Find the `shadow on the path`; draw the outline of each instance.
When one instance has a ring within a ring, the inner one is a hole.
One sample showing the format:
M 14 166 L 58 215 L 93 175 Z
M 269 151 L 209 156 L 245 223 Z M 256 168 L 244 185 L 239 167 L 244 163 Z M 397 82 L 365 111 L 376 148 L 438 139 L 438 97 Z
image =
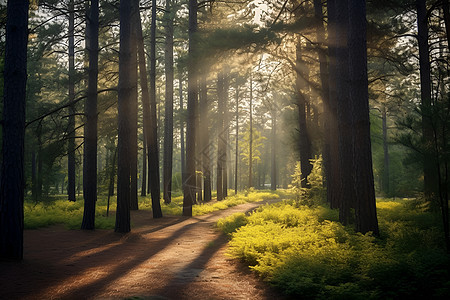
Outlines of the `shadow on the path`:
M 179 217 L 173 217 L 168 221 L 157 221 L 150 227 L 143 225 L 124 235 L 106 231 L 80 232 L 73 235 L 79 238 L 87 237 L 82 241 L 82 245 L 76 244 L 76 248 L 59 249 L 60 252 L 67 251 L 59 255 L 59 260 L 47 256 L 45 261 L 36 261 L 26 260 L 20 264 L 0 265 L 0 283 L 11 282 L 11 285 L 0 288 L 0 298 L 4 299 L 37 298 L 46 298 L 46 293 L 52 290 L 52 297 L 67 299 L 77 299 L 90 297 L 102 293 L 114 283 L 130 273 L 139 266 L 165 250 L 178 239 L 194 233 L 196 228 L 200 224 L 208 225 L 221 216 L 226 214 L 224 210 L 207 215 L 193 218 Z M 169 273 L 165 274 L 164 270 L 159 271 L 158 278 L 144 278 L 154 283 L 154 290 L 161 293 L 165 290 L 170 290 L 170 286 L 175 282 L 182 285 L 188 285 L 194 281 L 197 275 L 194 270 L 203 270 L 211 259 L 227 242 L 226 236 L 220 235 L 215 238 L 196 256 L 192 262 L 185 266 L 173 276 Z M 53 241 L 51 231 L 42 243 L 54 243 L 47 249 L 58 250 L 58 241 Z M 252 211 L 259 206 L 270 201 L 254 203 L 246 212 Z M 167 229 L 167 236 L 160 234 L 159 238 L 151 235 Z M 32 276 L 28 276 L 30 272 L 38 272 Z M 92 270 L 101 270 L 94 274 Z M 14 276 L 7 276 L 14 271 Z M 181 239 L 178 243 L 184 243 Z

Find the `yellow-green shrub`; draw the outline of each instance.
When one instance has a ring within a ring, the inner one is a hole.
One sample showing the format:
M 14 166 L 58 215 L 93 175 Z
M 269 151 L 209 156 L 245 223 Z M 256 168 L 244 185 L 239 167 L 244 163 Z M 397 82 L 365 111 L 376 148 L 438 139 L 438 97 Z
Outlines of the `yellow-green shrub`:
M 387 298 L 442 297 L 450 292 L 450 258 L 436 242 L 443 239 L 437 233 L 443 234 L 434 226 L 426 228 L 421 226 L 431 222 L 434 218 L 422 212 L 412 211 L 407 202 L 393 203 L 385 202 L 379 205 L 379 219 L 384 236 L 376 239 L 369 234 L 363 235 L 343 226 L 339 223 L 323 219 L 323 215 L 331 215 L 325 207 L 310 208 L 306 206 L 296 206 L 286 202 L 276 205 L 263 207 L 249 216 L 237 215 L 219 221 L 218 226 L 228 232 L 233 231 L 228 254 L 233 257 L 245 260 L 252 269 L 288 294 L 304 299 L 382 299 Z

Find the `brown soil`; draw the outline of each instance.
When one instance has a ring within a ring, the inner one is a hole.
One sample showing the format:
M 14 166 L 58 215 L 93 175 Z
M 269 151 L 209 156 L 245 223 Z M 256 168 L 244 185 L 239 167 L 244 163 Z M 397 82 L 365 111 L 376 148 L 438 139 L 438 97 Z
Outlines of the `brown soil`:
M 180 217 L 165 217 L 161 219 L 152 219 L 149 211 L 132 211 L 132 232 L 125 235 L 115 233 L 111 230 L 97 230 L 93 231 L 67 230 L 62 226 L 56 226 L 35 230 L 26 230 L 24 234 L 24 260 L 20 262 L 0 262 L 0 299 L 120 299 L 124 298 L 145 299 L 282 299 L 280 295 L 248 270 L 245 265 L 226 256 L 227 238 L 214 228 L 215 221 L 236 212 L 249 212 L 264 203 L 277 201 L 271 200 L 262 202 L 245 204 L 203 216 L 190 218 Z

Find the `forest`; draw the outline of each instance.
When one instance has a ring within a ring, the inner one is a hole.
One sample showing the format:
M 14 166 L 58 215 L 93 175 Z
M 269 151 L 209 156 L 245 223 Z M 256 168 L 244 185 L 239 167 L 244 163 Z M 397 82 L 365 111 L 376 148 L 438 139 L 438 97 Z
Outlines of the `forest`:
M 74 297 L 151 299 L 155 294 L 169 299 L 286 299 L 392 299 L 418 297 L 445 299 L 450 292 L 449 164 L 450 160 L 450 0 L 59 0 L 0 0 L 0 93 L 1 97 L 0 254 L 0 298 L 69 298 Z M 122 283 L 106 266 L 110 256 L 133 253 L 127 262 L 116 262 L 117 273 L 125 273 Z M 40 264 L 51 266 L 43 287 L 32 274 Z M 248 270 L 237 275 L 224 274 L 240 263 Z M 75 285 L 67 266 L 75 266 L 81 284 Z M 14 280 L 30 283 L 18 293 L 18 285 L 2 286 Z M 45 253 L 54 242 L 59 254 Z M 152 260 L 165 252 L 164 264 Z M 252 288 L 240 287 L 251 276 Z M 154 277 L 165 281 L 158 291 Z M 212 273 L 218 264 L 224 268 L 219 275 Z M 158 264 L 167 274 L 155 272 Z M 63 236 L 73 237 L 71 244 Z

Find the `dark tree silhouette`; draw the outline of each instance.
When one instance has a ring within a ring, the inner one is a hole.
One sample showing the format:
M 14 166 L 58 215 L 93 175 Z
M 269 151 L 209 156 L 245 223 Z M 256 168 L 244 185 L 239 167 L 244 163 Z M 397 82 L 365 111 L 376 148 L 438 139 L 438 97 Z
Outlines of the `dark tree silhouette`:
M 437 209 L 438 205 L 437 202 L 438 180 L 437 175 L 439 171 L 435 169 L 436 163 L 433 158 L 433 141 L 432 108 L 431 66 L 430 65 L 428 33 L 428 12 L 426 6 L 426 0 L 416 0 L 418 35 L 417 35 L 419 50 L 420 79 L 421 99 L 422 127 L 422 133 L 424 149 L 424 160 L 423 164 L 424 170 L 424 187 L 425 197 L 432 202 L 432 207 Z
M 336 87 L 337 77 L 336 43 L 337 35 L 336 4 L 336 0 L 327 0 L 328 24 L 327 30 L 328 36 L 327 42 L 328 46 L 328 68 L 329 80 L 328 109 L 324 112 L 328 112 L 329 142 L 329 177 L 327 180 L 327 198 L 329 198 L 331 208 L 339 208 L 340 204 L 342 201 L 342 194 L 340 188 L 340 177 L 339 148 L 339 129 L 337 121 L 337 85 Z
M 224 189 L 223 183 L 225 179 L 224 174 L 226 151 L 226 140 L 225 136 L 224 123 L 225 99 L 225 80 L 223 72 L 219 72 L 217 78 L 217 91 L 218 105 L 217 128 L 218 135 L 217 160 L 217 174 L 216 178 L 217 194 L 217 200 L 223 200 L 225 197 L 223 187 Z
M 172 178 L 173 143 L 173 94 L 174 88 L 173 83 L 174 77 L 173 54 L 173 21 L 172 0 L 166 0 L 165 27 L 165 70 L 166 78 L 165 101 L 164 147 L 163 170 L 163 196 L 165 203 L 171 203 Z
M 151 36 L 150 49 L 150 117 L 149 121 L 150 125 L 148 145 L 149 160 L 148 158 L 149 170 L 148 175 L 150 178 L 150 189 L 152 201 L 152 210 L 154 219 L 162 217 L 162 213 L 160 203 L 160 185 L 159 162 L 159 152 L 158 145 L 157 126 L 156 93 L 156 19 L 157 13 L 156 0 L 152 0 Z
M 347 1 L 336 1 L 336 11 L 337 31 L 336 40 L 336 86 L 339 139 L 339 152 L 340 176 L 340 193 L 343 195 L 339 204 L 339 211 L 340 221 L 344 224 L 350 223 L 350 208 L 354 207 L 356 200 L 355 198 L 353 154 L 353 124 L 352 105 L 350 97 L 349 72 L 349 51 L 347 43 L 348 37 L 348 5 Z
M 212 190 L 211 185 L 210 153 L 209 132 L 209 116 L 208 112 L 209 108 L 208 104 L 207 83 L 206 77 L 207 71 L 203 70 L 199 85 L 200 86 L 199 99 L 199 111 L 200 149 L 200 153 L 202 164 L 202 170 L 204 179 L 203 184 L 204 195 L 203 199 L 206 203 L 211 200 L 211 194 Z
M 186 150 L 186 173 L 185 180 L 183 183 L 183 216 L 192 216 L 192 206 L 195 201 L 196 189 L 197 189 L 196 180 L 196 130 L 195 125 L 196 121 L 197 109 L 198 87 L 197 70 L 198 66 L 196 62 L 197 60 L 197 53 L 195 35 L 197 31 L 198 24 L 197 19 L 198 5 L 197 0 L 189 0 L 189 50 L 188 73 L 188 94 L 187 113 Z
M 301 45 L 302 41 L 299 36 L 297 43 L 296 54 L 296 93 L 298 109 L 299 131 L 299 148 L 301 172 L 301 187 L 308 187 L 308 177 L 312 170 L 312 166 L 310 161 L 311 157 L 311 136 L 310 138 L 307 117 L 307 108 L 309 104 L 308 93 L 307 91 L 308 87 L 306 80 L 307 75 L 306 72 L 307 68 L 302 57 Z
M 24 189 L 24 152 L 25 118 L 26 87 L 27 75 L 27 52 L 28 30 L 28 15 L 29 1 L 22 0 L 8 1 L 7 8 L 6 35 L 4 74 L 3 137 L 3 156 L 1 176 L 0 213 L 0 258 L 13 259 L 19 260 L 23 259 L 23 230 L 24 226 L 23 213 Z
M 370 131 L 369 106 L 367 66 L 366 19 L 366 8 L 365 1 L 355 0 L 348 0 L 349 14 L 348 40 L 349 56 L 349 62 L 350 94 L 352 110 L 352 116 L 354 127 L 354 168 L 355 179 L 354 184 L 356 192 L 355 212 L 356 216 L 356 231 L 364 233 L 371 231 L 377 236 L 379 232 L 376 210 L 376 204 L 373 173 L 372 166 L 372 157 Z
M 84 206 L 83 221 L 81 227 L 83 229 L 95 229 L 95 208 L 97 197 L 97 93 L 98 71 L 98 46 L 99 14 L 99 5 L 98 0 L 91 0 L 90 10 L 87 29 L 89 32 L 89 40 L 88 49 L 89 53 L 88 86 L 88 93 L 85 105 L 85 115 L 86 119 L 84 135 L 83 183 L 84 199 Z
M 75 104 L 69 105 L 68 128 L 68 201 L 76 201 L 76 178 L 75 173 L 76 173 L 75 150 Z M 75 98 L 75 62 L 74 29 L 75 15 L 74 6 L 74 2 L 75 1 L 71 0 L 68 7 L 69 11 L 68 49 L 69 55 L 69 89 L 68 94 L 69 98 L 69 102 L 73 102 Z
M 131 2 L 127 0 L 120 0 L 120 42 L 119 65 L 118 105 L 118 160 L 117 207 L 115 229 L 116 232 L 125 233 L 130 231 L 130 163 L 130 107 L 132 99 L 131 60 Z
M 138 210 L 139 207 L 138 202 L 138 180 L 137 176 L 138 168 L 138 137 L 137 133 L 138 125 L 138 92 L 137 87 L 138 83 L 137 38 L 137 32 L 136 28 L 137 22 L 134 20 L 139 17 L 139 1 L 137 0 L 132 1 L 131 24 L 132 27 L 131 32 L 131 71 L 132 93 L 130 107 L 130 130 L 131 128 L 130 137 L 130 206 L 131 210 Z

